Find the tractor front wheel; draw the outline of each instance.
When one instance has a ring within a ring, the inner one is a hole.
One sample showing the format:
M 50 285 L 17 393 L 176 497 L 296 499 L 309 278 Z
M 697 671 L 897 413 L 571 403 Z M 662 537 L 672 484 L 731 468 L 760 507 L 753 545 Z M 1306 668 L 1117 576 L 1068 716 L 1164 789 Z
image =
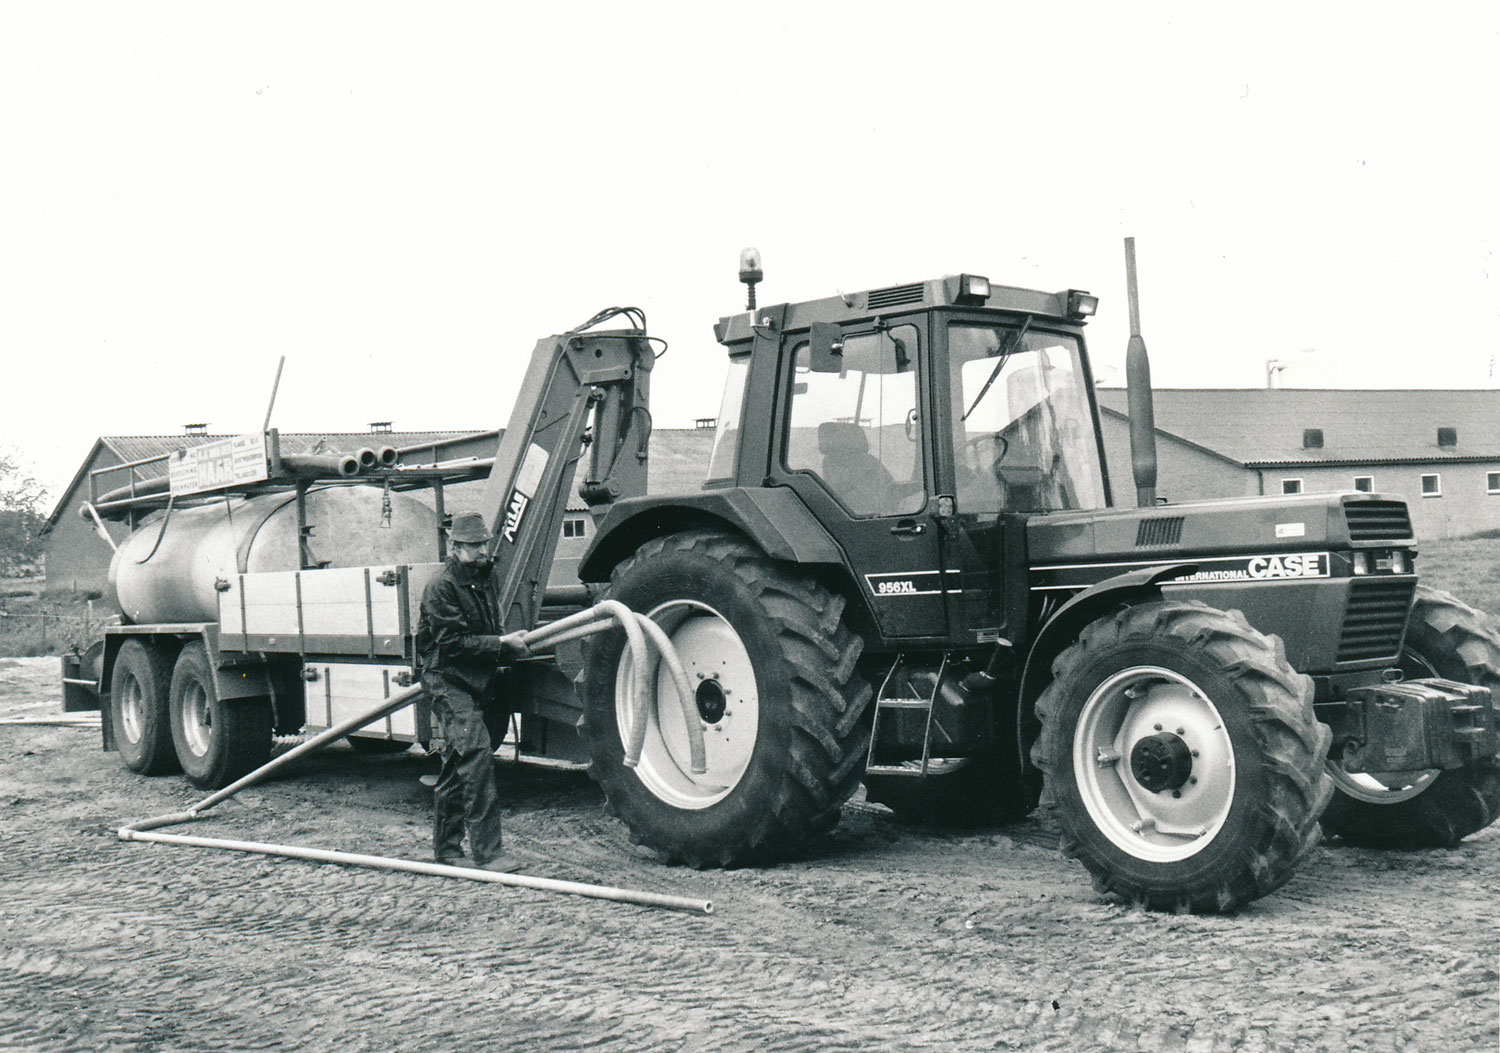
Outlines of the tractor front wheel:
M 836 823 L 841 806 L 857 786 L 868 743 L 868 727 L 862 718 L 872 690 L 856 668 L 864 643 L 842 622 L 843 601 L 792 566 L 772 561 L 742 539 L 719 532 L 693 531 L 651 540 L 613 571 L 609 596 L 662 625 L 695 688 L 694 706 L 705 738 L 707 772 L 692 773 L 683 711 L 671 676 L 657 676 L 653 697 L 634 699 L 632 657 L 619 630 L 600 638 L 586 650 L 586 720 L 592 775 L 603 788 L 610 811 L 627 823 L 633 839 L 668 859 L 697 867 L 722 866 L 787 856 Z M 624 743 L 643 706 L 646 723 L 645 746 L 634 769 L 624 765 Z
M 1055 678 L 1036 703 L 1043 730 L 1033 749 L 1033 761 L 1044 771 L 1043 800 L 1061 826 L 1063 851 L 1084 863 L 1102 894 L 1151 909 L 1212 913 L 1228 911 L 1281 887 L 1319 835 L 1318 818 L 1333 791 L 1323 768 L 1331 733 L 1313 717 L 1311 681 L 1290 669 L 1280 641 L 1256 632 L 1241 615 L 1194 602 L 1153 601 L 1120 610 L 1090 624 L 1053 664 Z
M 1353 845 L 1400 850 L 1446 847 L 1487 826 L 1500 815 L 1500 764 L 1492 757 L 1460 769 L 1348 774 L 1333 760 L 1328 761 L 1336 792 L 1322 821 L 1325 832 Z M 1500 704 L 1500 639 L 1481 613 L 1446 593 L 1418 585 L 1399 666 L 1408 679 L 1440 677 L 1489 688 Z

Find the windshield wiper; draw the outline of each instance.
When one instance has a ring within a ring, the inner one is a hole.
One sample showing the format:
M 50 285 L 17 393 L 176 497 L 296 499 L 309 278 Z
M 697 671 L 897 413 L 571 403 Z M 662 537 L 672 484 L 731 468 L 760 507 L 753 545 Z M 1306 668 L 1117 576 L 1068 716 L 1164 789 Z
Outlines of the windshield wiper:
M 1022 325 L 1008 345 L 1004 350 L 999 352 L 996 365 L 976 397 L 974 401 L 961 417 L 961 422 L 967 420 L 977 406 L 983 399 L 999 375 L 1011 355 L 1018 350 L 1028 331 L 1032 320 L 1032 315 L 1027 315 Z

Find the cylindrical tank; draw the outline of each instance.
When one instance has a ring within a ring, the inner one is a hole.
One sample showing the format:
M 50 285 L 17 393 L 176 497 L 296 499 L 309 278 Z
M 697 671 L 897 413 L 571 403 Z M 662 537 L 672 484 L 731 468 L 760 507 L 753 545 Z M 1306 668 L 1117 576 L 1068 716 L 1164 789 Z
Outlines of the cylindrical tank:
M 299 569 L 298 524 L 295 494 L 283 493 L 173 510 L 163 531 L 163 513 L 155 513 L 120 545 L 109 568 L 110 589 L 125 619 L 136 624 L 217 621 L 216 580 L 247 572 Z M 437 561 L 438 522 L 435 511 L 411 496 L 368 486 L 332 486 L 308 491 L 305 520 L 315 529 L 308 542 L 315 558 L 333 567 L 429 562 Z M 389 519 L 383 513 L 389 496 Z

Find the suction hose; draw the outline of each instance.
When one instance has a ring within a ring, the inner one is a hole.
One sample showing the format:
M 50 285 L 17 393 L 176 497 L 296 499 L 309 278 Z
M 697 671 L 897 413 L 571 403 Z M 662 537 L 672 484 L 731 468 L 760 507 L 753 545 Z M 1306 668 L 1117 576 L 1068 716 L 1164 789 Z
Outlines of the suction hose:
M 344 720 L 185 810 L 128 823 L 117 830 L 119 840 L 214 848 L 404 872 L 460 878 L 615 901 L 712 914 L 711 901 L 515 874 L 497 873 L 438 864 L 285 845 L 156 833 L 160 828 L 192 821 L 209 809 L 297 759 L 414 703 L 424 689 L 416 684 L 389 697 L 367 712 Z M 681 704 L 687 726 L 692 769 L 698 775 L 707 770 L 702 729 L 687 676 L 667 636 L 654 622 L 615 601 L 605 601 L 591 608 L 524 634 L 528 647 L 538 648 L 550 646 L 620 626 L 626 633 L 632 669 L 631 725 L 627 732 L 625 764 L 637 765 L 646 733 L 647 714 L 659 665 L 665 665 Z M 649 637 L 659 659 L 652 663 L 646 643 Z

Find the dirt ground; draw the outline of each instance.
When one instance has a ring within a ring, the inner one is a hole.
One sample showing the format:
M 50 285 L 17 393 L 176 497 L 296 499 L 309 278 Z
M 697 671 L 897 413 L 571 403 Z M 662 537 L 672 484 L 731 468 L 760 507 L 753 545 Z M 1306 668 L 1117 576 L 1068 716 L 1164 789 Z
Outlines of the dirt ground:
M 699 872 L 664 866 L 631 844 L 585 775 L 506 767 L 501 772 L 510 846 L 533 860 L 533 874 L 712 899 L 715 912 L 697 915 L 486 884 L 192 848 L 120 842 L 114 832 L 124 821 L 181 809 L 201 797 L 179 775 L 148 779 L 126 772 L 92 727 L 4 723 L 59 715 L 56 659 L 0 659 L 0 1048 L 32 1050 L 449 1050 L 465 1048 L 711 1051 L 929 1049 L 1216 1051 L 1220 1050 L 1500 1050 L 1500 831 L 1492 827 L 1452 851 L 1397 855 L 1321 845 L 1285 889 L 1229 918 L 1154 915 L 1101 903 L 1041 820 L 963 835 L 899 825 L 882 809 L 856 800 L 813 856 L 772 868 Z M 427 859 L 429 794 L 417 780 L 435 765 L 419 754 L 368 758 L 341 747 L 296 763 L 287 777 L 247 791 L 179 832 Z

